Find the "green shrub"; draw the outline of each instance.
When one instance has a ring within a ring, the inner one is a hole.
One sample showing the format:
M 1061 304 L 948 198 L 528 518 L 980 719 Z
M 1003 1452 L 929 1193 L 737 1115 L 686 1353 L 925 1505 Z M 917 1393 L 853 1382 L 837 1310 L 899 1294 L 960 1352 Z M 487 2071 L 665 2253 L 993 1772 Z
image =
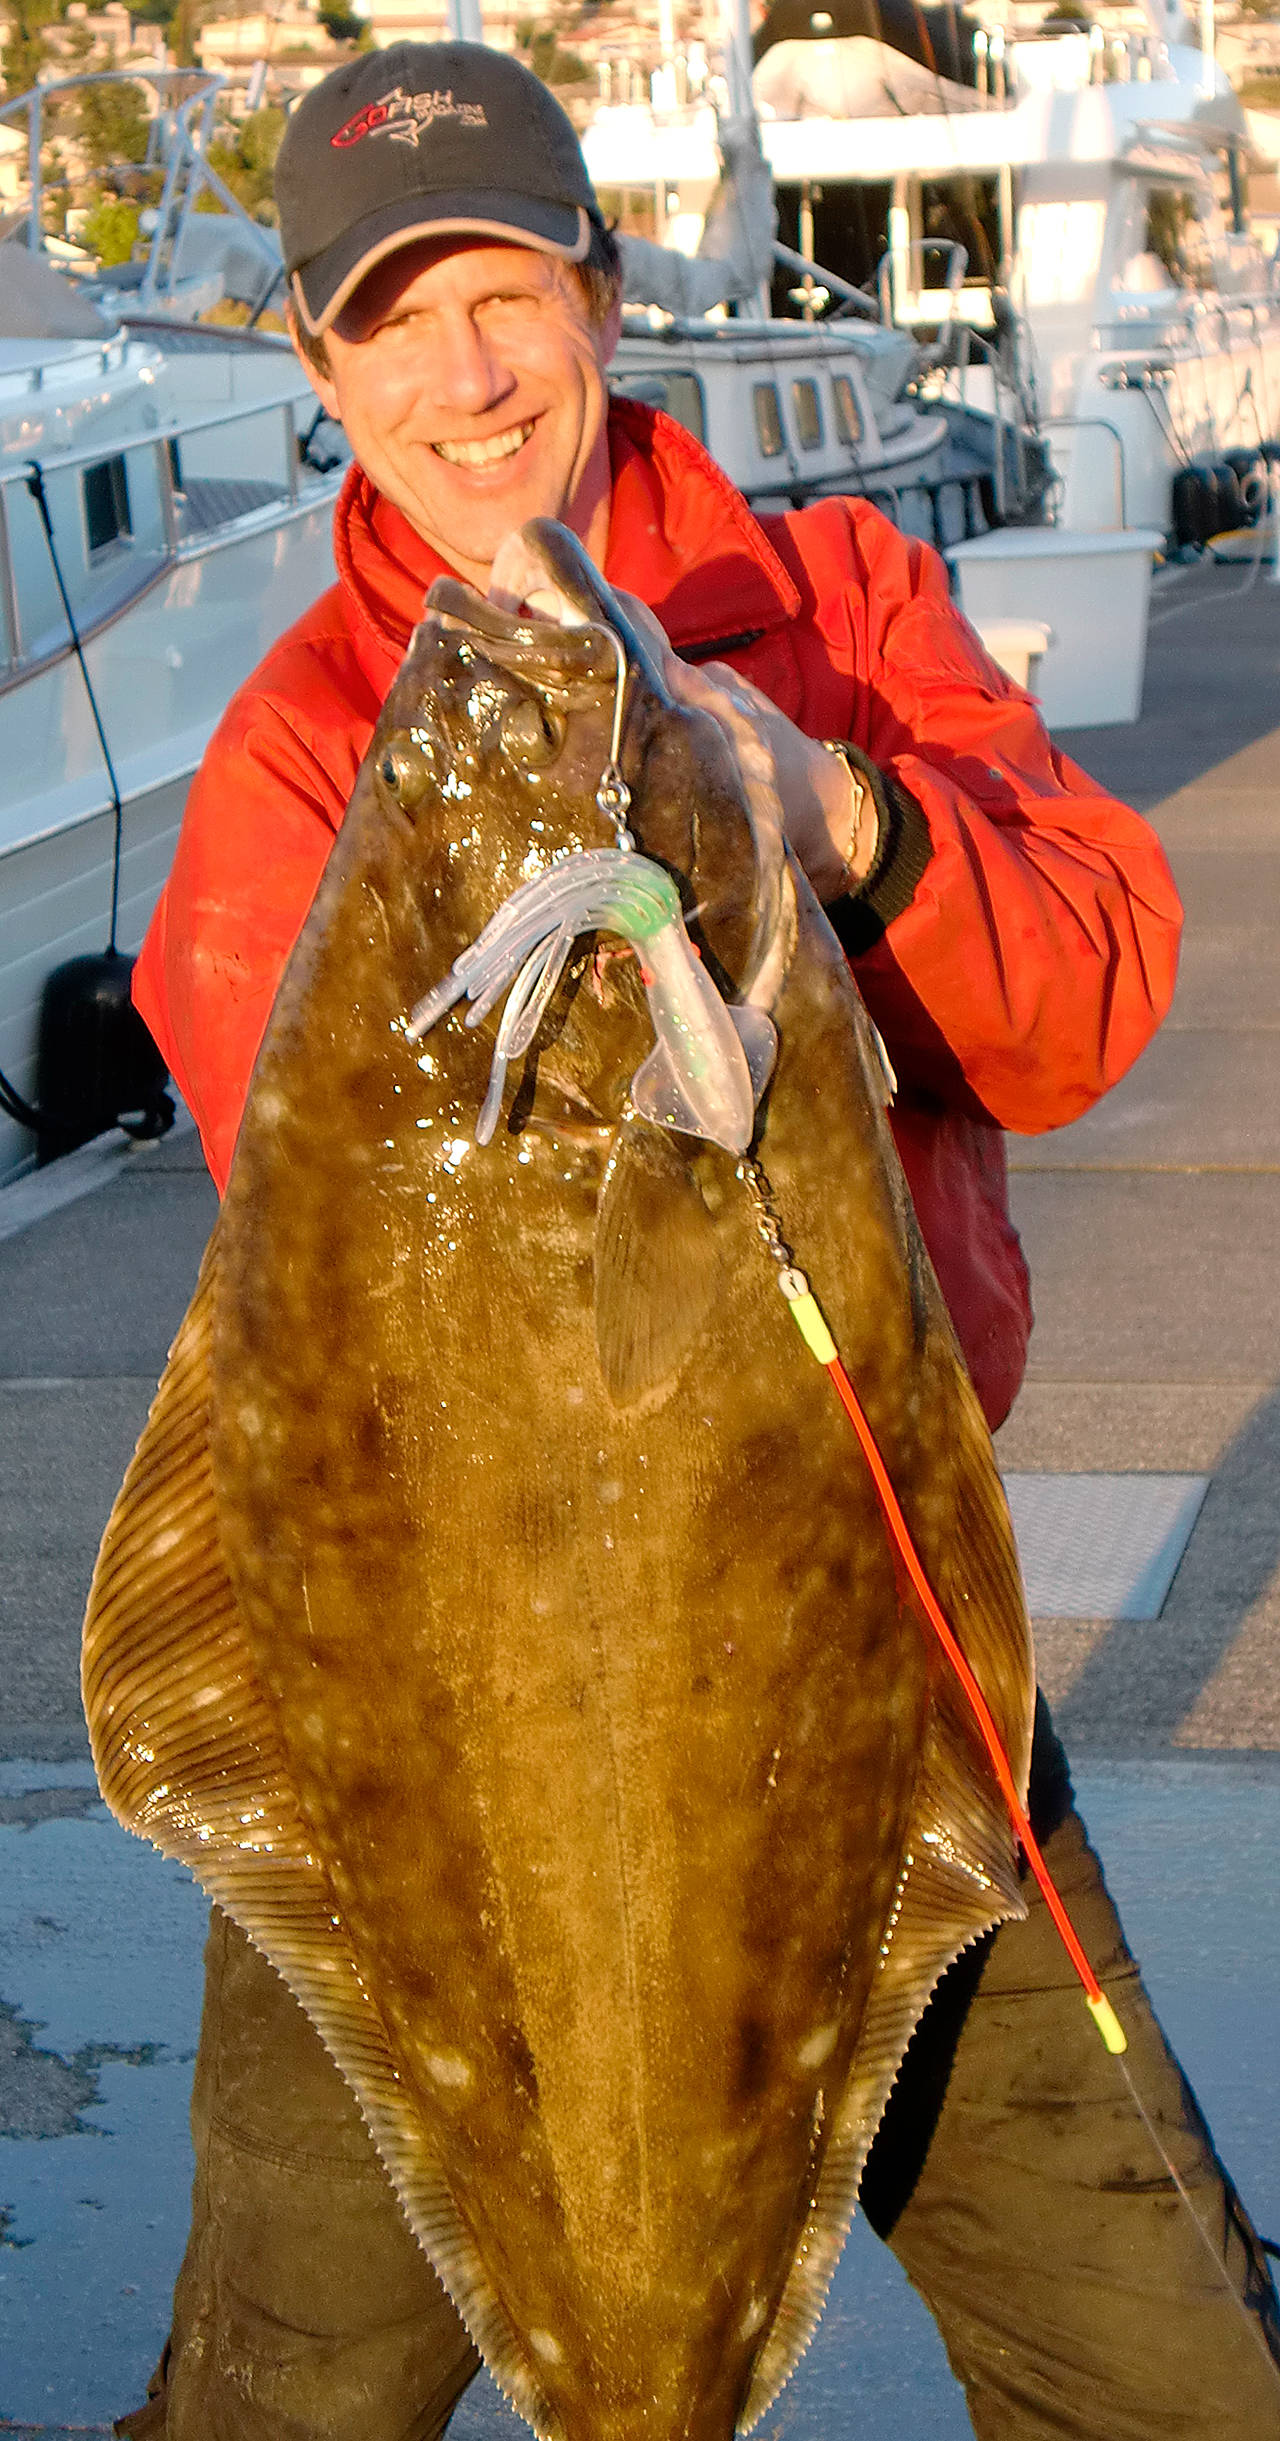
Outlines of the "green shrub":
M 138 237 L 139 215 L 136 205 L 120 197 L 103 196 L 89 211 L 81 227 L 79 242 L 98 259 L 104 269 L 130 261 Z

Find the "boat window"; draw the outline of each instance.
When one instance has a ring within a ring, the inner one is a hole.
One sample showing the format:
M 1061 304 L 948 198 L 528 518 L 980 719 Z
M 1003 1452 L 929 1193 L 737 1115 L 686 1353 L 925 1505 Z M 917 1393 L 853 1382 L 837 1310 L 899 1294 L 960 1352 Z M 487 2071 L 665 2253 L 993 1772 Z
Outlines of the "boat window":
M 706 440 L 705 402 L 701 380 L 691 371 L 673 368 L 639 373 L 615 373 L 610 376 L 610 386 L 614 393 L 634 399 L 665 412 L 678 422 L 700 443 Z
M 82 480 L 86 531 L 89 554 L 93 555 L 132 533 L 127 472 L 123 456 L 118 455 L 84 470 Z
M 851 378 L 846 373 L 834 376 L 833 387 L 836 424 L 839 440 L 847 446 L 854 446 L 863 438 L 863 420 Z
M 823 443 L 823 423 L 816 382 L 810 378 L 802 378 L 792 382 L 792 402 L 800 445 L 805 450 L 820 448 Z
M 784 440 L 779 399 L 776 386 L 772 383 L 758 383 L 753 386 L 753 402 L 756 432 L 762 455 L 767 459 L 783 454 Z

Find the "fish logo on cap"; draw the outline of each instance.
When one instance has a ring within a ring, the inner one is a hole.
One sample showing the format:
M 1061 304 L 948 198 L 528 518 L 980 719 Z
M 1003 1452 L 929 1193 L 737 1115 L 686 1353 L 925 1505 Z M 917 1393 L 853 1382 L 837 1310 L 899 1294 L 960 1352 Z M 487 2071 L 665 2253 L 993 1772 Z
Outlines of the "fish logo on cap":
M 487 127 L 488 121 L 483 104 L 456 100 L 451 90 L 412 94 L 398 86 L 364 106 L 329 138 L 331 148 L 346 148 L 373 134 L 384 134 L 395 140 L 417 146 L 421 132 L 440 118 L 455 118 L 465 126 Z

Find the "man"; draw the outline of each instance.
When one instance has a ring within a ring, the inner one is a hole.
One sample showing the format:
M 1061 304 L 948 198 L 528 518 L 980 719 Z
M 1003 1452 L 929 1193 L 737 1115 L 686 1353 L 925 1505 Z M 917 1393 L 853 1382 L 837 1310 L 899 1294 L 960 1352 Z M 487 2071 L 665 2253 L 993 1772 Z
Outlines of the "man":
M 1024 1267 L 1006 1208 L 1001 1129 L 1039 1130 L 1074 1118 L 1126 1068 L 1160 1020 L 1173 984 L 1178 905 L 1155 839 L 1053 752 L 1027 699 L 1006 683 L 950 608 L 939 564 L 860 503 L 836 502 L 760 524 L 685 432 L 633 405 L 609 405 L 604 375 L 618 325 L 612 249 L 568 121 L 525 70 L 477 47 L 403 45 L 340 69 L 301 104 L 284 139 L 277 186 L 297 341 L 319 397 L 344 422 L 358 462 L 336 513 L 338 584 L 277 647 L 229 709 L 195 786 L 173 872 L 138 967 L 137 997 L 197 1118 L 215 1178 L 225 1179 L 254 1053 L 381 706 L 432 577 L 449 568 L 484 586 L 502 539 L 531 514 L 559 515 L 669 637 L 672 681 L 771 752 L 794 846 L 838 925 L 900 1077 L 893 1124 L 918 1213 L 990 1421 L 1005 1415 L 1021 1375 L 1030 1320 Z M 1043 1713 L 1033 1767 L 1032 1816 L 1097 1971 L 1119 1997 L 1141 2109 L 1097 2040 L 1042 1904 L 953 1968 L 917 2034 L 868 2164 L 862 2203 L 936 2313 L 981 2436 L 1274 2441 L 1280 2434 L 1280 2319 L 1261 2251 L 1148 2006 L 1072 1804 L 1064 1761 Z M 192 2236 L 175 2297 L 173 2333 L 150 2403 L 118 2429 L 178 2441 L 433 2441 L 475 2366 L 475 2352 L 409 2234 L 344 2085 L 272 1970 L 215 1914 L 193 2113 L 197 2158 Z

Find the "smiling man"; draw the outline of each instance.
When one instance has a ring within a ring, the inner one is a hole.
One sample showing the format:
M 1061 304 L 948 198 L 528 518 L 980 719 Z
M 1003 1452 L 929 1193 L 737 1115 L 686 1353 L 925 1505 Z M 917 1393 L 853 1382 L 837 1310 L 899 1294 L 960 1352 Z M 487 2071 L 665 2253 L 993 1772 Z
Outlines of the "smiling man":
M 378 262 L 335 317 L 308 369 L 321 400 L 343 427 L 365 472 L 435 550 L 482 589 L 502 538 L 531 516 L 562 514 L 599 561 L 608 537 L 610 478 L 603 371 L 618 331 L 616 303 L 600 324 L 589 319 L 585 292 L 568 263 L 515 244 L 445 236 L 417 241 Z
M 1172 987 L 1180 911 L 1153 834 L 1052 750 L 1029 699 L 1007 683 L 951 608 L 940 563 L 859 501 L 759 521 L 683 429 L 606 391 L 618 321 L 616 257 L 568 119 L 518 63 L 473 45 L 400 46 L 340 68 L 298 106 L 281 147 L 277 189 L 297 342 L 319 397 L 345 425 L 356 460 L 335 517 L 338 583 L 274 650 L 229 708 L 192 792 L 174 868 L 137 968 L 137 998 L 199 1123 L 211 1170 L 222 1185 L 267 1014 L 430 582 L 448 569 L 484 587 L 504 537 L 532 514 L 560 516 L 659 627 L 672 683 L 771 754 L 793 844 L 837 926 L 900 1077 L 892 1123 L 918 1215 L 990 1423 L 1002 1420 L 1020 1381 L 1031 1319 L 1025 1270 L 1007 1209 L 1002 1130 L 1040 1131 L 1076 1117 L 1126 1069 L 1160 1021 Z M 1280 2321 L 1263 2254 L 1150 2010 L 1076 1813 L 1062 1755 L 1042 1709 L 1032 1770 L 1033 1822 L 1105 1986 L 1119 1995 L 1135 2083 L 1201 2222 L 1197 2230 L 1114 2066 L 1101 2051 L 1041 1903 L 947 1975 L 914 2040 L 864 2174 L 861 2204 L 936 2313 L 978 2434 L 1003 2441 L 1280 2441 Z M 140 2441 L 434 2441 L 477 2363 L 473 2347 L 405 2225 L 346 2086 L 275 1974 L 215 1912 L 193 2106 L 196 2166 L 192 2233 L 151 2401 L 117 2428 Z

